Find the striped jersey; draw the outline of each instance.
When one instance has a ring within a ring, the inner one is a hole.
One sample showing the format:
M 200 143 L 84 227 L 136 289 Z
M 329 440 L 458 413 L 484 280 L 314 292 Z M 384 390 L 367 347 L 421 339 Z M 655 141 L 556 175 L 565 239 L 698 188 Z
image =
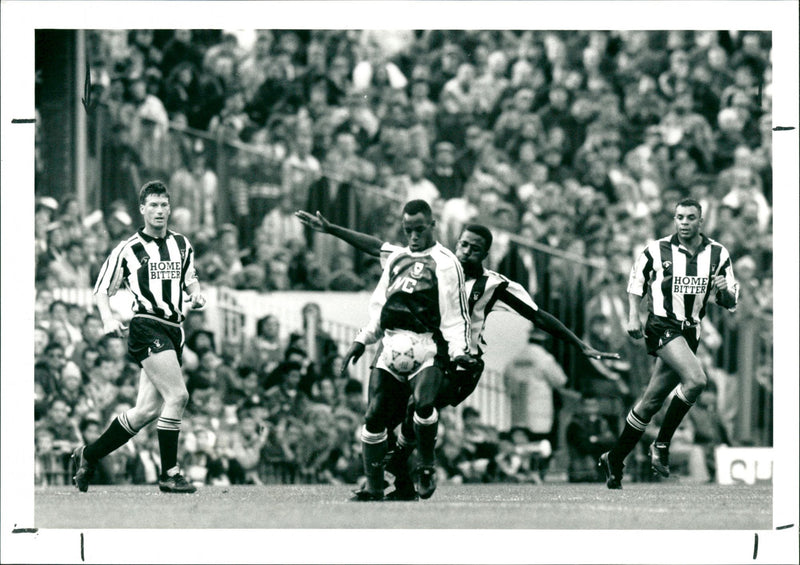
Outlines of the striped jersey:
M 649 243 L 639 256 L 632 268 L 626 292 L 642 297 L 649 291 L 652 299 L 648 308 L 652 314 L 674 320 L 697 323 L 704 317 L 708 301 L 712 294 L 719 303 L 721 299 L 719 293 L 710 287 L 713 276 L 721 275 L 726 278 L 728 288 L 734 298 L 732 305 L 722 304 L 734 312 L 738 296 L 738 287 L 734 275 L 730 255 L 726 248 L 719 243 L 701 234 L 702 242 L 694 255 L 679 242 L 678 235 L 674 234 Z
M 483 354 L 487 345 L 484 336 L 486 321 L 489 314 L 494 311 L 501 311 L 514 312 L 526 318 L 530 319 L 530 311 L 538 311 L 538 307 L 529 294 L 521 285 L 492 270 L 484 269 L 481 275 L 476 278 L 467 278 L 465 282 L 465 290 L 470 318 L 470 334 L 471 354 L 479 356 Z M 383 265 L 390 254 L 403 248 L 387 242 L 381 246 L 381 261 Z M 509 304 L 515 297 L 518 302 L 530 308 L 529 312 L 523 312 L 524 308 Z
M 451 358 L 469 353 L 470 347 L 470 323 L 465 292 L 463 271 L 455 255 L 437 242 L 432 247 L 420 252 L 412 252 L 407 247 L 399 248 L 387 257 L 382 275 L 370 299 L 368 324 L 356 335 L 356 341 L 367 344 L 376 342 L 386 329 L 403 329 L 416 333 L 431 333 L 442 336 L 448 345 L 448 351 Z
M 94 290 L 95 294 L 103 293 L 112 297 L 123 283 L 134 295 L 133 314 L 149 315 L 171 323 L 180 323 L 183 319 L 183 292 L 188 286 L 197 281 L 194 265 L 194 251 L 186 236 L 169 230 L 165 238 L 155 238 L 144 233 L 140 228 L 136 233 L 115 247 L 102 266 Z
M 471 333 L 472 353 L 476 355 L 482 355 L 487 345 L 483 334 L 488 316 L 491 312 L 498 311 L 514 312 L 530 320 L 530 314 L 520 311 L 520 307 L 509 303 L 515 298 L 529 308 L 531 312 L 537 311 L 538 307 L 525 289 L 521 285 L 494 271 L 484 269 L 481 275 L 466 282 L 466 291 L 471 321 Z

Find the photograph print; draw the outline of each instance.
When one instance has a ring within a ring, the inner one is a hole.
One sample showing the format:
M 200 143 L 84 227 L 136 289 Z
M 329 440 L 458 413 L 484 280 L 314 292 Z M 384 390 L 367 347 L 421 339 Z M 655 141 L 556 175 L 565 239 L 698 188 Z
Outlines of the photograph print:
M 756 3 L 703 2 L 697 22 L 665 9 L 670 3 L 638 3 L 622 21 L 610 18 L 611 3 L 597 2 L 577 16 L 574 3 L 432 3 L 428 11 L 413 3 L 255 3 L 220 16 L 215 2 L 163 3 L 164 14 L 149 21 L 127 4 L 113 17 L 107 2 L 84 19 L 66 11 L 63 22 L 8 2 L 9 20 L 24 17 L 17 39 L 22 70 L 3 68 L 3 152 L 20 156 L 3 168 L 3 209 L 24 211 L 4 219 L 3 256 L 21 266 L 22 280 L 3 281 L 3 307 L 25 323 L 3 329 L 5 355 L 3 396 L 3 455 L 4 560 L 35 562 L 190 562 L 196 551 L 216 562 L 462 562 L 719 562 L 792 562 L 797 529 L 797 425 L 797 284 L 784 282 L 797 258 L 797 108 L 797 31 L 766 16 L 798 14 L 787 2 L 771 2 L 750 20 Z M 34 237 L 34 251 L 15 244 L 14 221 Z M 391 558 L 380 549 L 400 535 L 411 539 Z M 702 531 L 710 542 L 694 546 L 683 537 Z M 27 81 L 11 95 L 11 80 Z

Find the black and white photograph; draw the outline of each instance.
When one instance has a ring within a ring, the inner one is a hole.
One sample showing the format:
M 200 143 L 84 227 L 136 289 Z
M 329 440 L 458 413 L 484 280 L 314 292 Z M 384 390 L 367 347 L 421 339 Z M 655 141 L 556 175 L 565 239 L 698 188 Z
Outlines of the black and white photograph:
M 2 445 L 0 562 L 34 563 L 797 563 L 799 330 L 798 5 L 787 1 L 674 1 L 38 2 L 2 1 Z

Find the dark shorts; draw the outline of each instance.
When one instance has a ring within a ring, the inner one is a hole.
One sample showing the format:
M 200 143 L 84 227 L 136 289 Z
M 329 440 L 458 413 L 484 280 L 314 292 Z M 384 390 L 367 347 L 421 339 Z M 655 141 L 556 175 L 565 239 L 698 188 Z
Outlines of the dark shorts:
M 681 322 L 658 316 L 650 315 L 645 325 L 645 341 L 648 354 L 653 356 L 657 356 L 657 350 L 678 337 L 684 337 L 692 352 L 696 353 L 699 343 L 699 325 L 693 326 L 682 327 Z
M 182 327 L 175 325 L 169 324 L 150 318 L 136 316 L 130 321 L 128 344 L 128 351 L 140 366 L 143 360 L 152 354 L 167 350 L 175 350 L 179 364 L 182 362 L 182 354 L 184 338 Z

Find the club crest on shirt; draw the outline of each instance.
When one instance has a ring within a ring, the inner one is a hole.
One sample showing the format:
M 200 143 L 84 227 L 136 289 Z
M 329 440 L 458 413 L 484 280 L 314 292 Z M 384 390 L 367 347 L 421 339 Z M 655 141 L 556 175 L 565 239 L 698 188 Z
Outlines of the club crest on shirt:
M 662 264 L 662 269 L 665 271 L 669 271 L 672 265 L 672 262 L 670 261 L 664 261 Z
M 480 298 L 481 294 L 481 292 L 479 291 L 473 291 L 471 297 L 472 301 L 476 301 Z
M 162 344 L 159 338 L 157 338 L 153 340 L 153 348 L 158 349 L 162 348 Z
M 424 268 L 424 264 L 421 262 L 415 262 L 412 268 L 411 272 L 411 276 L 417 278 L 421 276 Z

